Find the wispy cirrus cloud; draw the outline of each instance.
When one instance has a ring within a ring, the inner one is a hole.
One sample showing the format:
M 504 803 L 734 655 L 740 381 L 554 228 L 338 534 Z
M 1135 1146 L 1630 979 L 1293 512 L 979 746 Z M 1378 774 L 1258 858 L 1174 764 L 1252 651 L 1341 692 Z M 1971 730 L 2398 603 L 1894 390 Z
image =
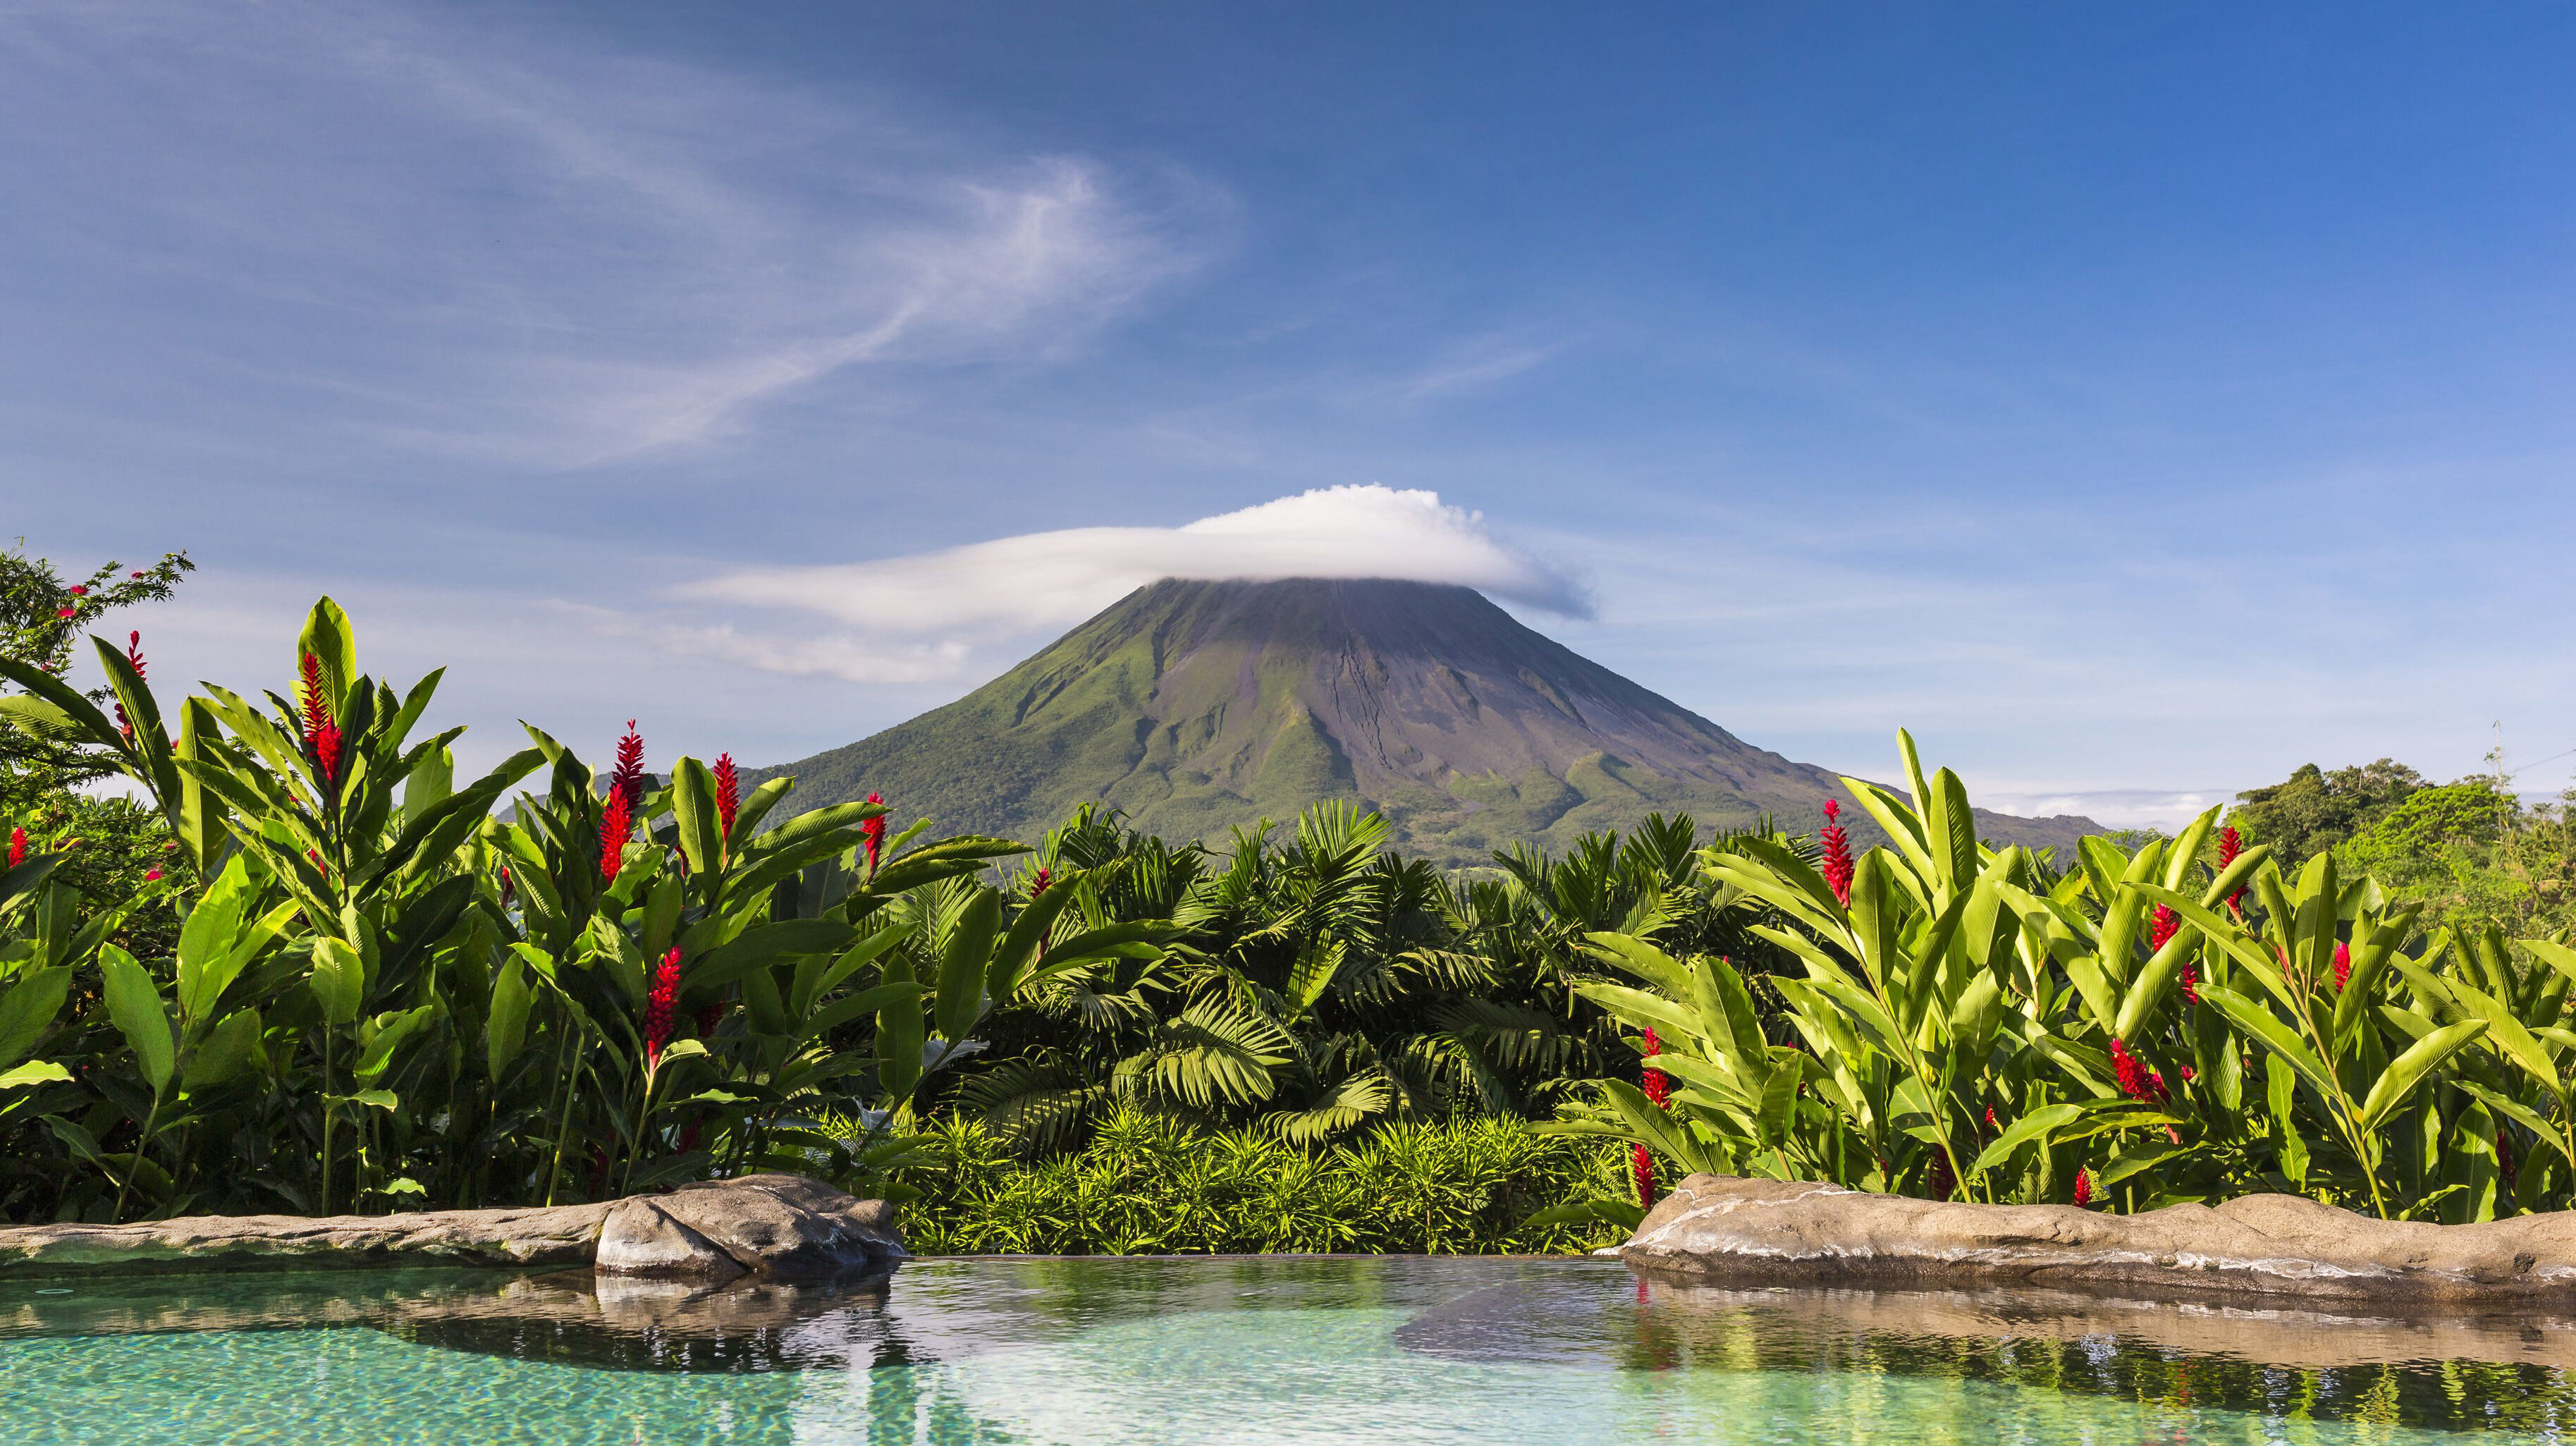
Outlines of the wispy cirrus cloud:
M 879 97 L 765 87 L 723 72 L 579 47 L 409 6 L 296 1 L 176 5 L 24 4 L 0 17 L 0 125 L 49 145 L 0 148 L 20 226 L 106 231 L 129 269 L 189 295 L 186 318 L 159 318 L 164 331 L 202 324 L 200 366 L 307 400 L 309 424 L 420 448 L 543 468 L 584 465 L 733 434 L 761 404 L 867 365 L 1017 362 L 1074 347 L 1153 288 L 1199 264 L 1222 229 L 1225 198 L 1189 175 L 1116 166 L 1089 155 L 997 150 L 904 117 Z
M 1359 485 L 1320 489 L 1173 527 L 1091 527 L 1026 534 L 916 555 L 837 565 L 744 569 L 679 588 L 682 598 L 821 616 L 844 630 L 829 636 L 762 634 L 737 628 L 672 625 L 655 634 L 672 652 L 723 657 L 756 668 L 866 680 L 930 681 L 944 665 L 950 677 L 965 678 L 998 645 L 1029 641 L 1072 626 L 1141 585 L 1164 579 L 1395 578 L 1473 586 L 1497 598 L 1568 617 L 1590 616 L 1591 594 L 1574 576 L 1494 536 L 1481 513 L 1442 503 L 1434 492 Z

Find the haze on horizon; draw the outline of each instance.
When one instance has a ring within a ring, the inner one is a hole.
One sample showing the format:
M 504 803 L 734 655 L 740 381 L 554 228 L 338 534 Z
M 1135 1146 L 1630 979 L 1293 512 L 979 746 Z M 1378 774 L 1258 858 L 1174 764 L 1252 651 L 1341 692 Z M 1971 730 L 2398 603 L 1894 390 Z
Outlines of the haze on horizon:
M 1850 773 L 1885 775 L 1900 723 L 1996 808 L 2149 823 L 2291 770 L 2393 756 L 2441 779 L 2478 770 L 2500 720 L 2519 788 L 2550 793 L 2575 776 L 2576 676 L 2554 621 L 2567 612 L 2576 291 L 2576 96 L 2562 82 L 2576 16 L 2559 7 L 1756 8 L 1118 7 L 450 3 L 0 0 L 0 533 L 72 567 L 185 547 L 202 566 L 176 603 L 140 617 L 160 679 L 278 685 L 301 609 L 325 591 L 352 608 L 370 667 L 400 677 L 448 664 L 444 709 L 480 758 L 508 749 L 522 716 L 596 752 L 633 715 L 654 749 L 777 762 L 850 741 L 962 694 L 1141 580 L 1358 568 L 1476 585 L 1554 638 L 1767 749 Z

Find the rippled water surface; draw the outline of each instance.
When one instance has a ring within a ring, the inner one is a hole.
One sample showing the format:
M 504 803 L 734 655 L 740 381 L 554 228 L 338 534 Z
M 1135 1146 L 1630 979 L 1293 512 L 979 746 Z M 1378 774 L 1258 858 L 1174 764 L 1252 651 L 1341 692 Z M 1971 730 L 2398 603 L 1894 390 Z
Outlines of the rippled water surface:
M 0 1283 L 0 1437 L 14 1443 L 585 1443 L 1596 1442 L 2313 1442 L 2560 1441 L 2576 1421 L 2576 1325 L 2560 1322 L 2383 1321 L 2237 1309 L 2156 1307 L 2023 1294 L 1750 1291 L 1641 1284 L 1602 1261 L 1266 1259 L 917 1261 L 889 1279 L 820 1290 L 595 1289 L 585 1276 L 501 1278 L 464 1273 Z

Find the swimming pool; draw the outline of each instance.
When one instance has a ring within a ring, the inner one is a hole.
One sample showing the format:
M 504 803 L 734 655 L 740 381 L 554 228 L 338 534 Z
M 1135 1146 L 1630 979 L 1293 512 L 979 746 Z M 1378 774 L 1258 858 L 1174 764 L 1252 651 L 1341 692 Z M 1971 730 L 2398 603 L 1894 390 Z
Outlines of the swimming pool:
M 1276 1257 L 1252 1259 L 919 1260 L 887 1279 L 823 1289 L 702 1290 L 457 1272 L 0 1281 L 0 1434 L 11 1442 L 588 1443 L 1595 1442 L 2398 1442 L 2563 1440 L 2576 1422 L 2576 1326 L 2554 1322 L 2381 1321 L 2229 1307 L 2163 1307 L 2021 1293 L 1734 1291 L 1641 1282 L 1603 1261 Z

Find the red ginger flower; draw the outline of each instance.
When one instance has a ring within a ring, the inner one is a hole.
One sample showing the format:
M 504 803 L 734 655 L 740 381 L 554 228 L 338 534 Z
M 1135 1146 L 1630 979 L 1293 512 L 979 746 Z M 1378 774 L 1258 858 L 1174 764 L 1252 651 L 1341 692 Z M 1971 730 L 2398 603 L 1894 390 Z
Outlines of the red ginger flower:
M 2150 953 L 2159 952 L 2180 930 L 2180 921 L 2169 905 L 2157 904 L 2151 916 Z
M 1670 1091 L 1669 1076 L 1659 1069 L 1649 1065 L 1642 1072 L 1641 1078 L 1643 1091 L 1649 1100 L 1659 1109 L 1667 1109 Z M 1643 1034 L 1643 1056 L 1650 1060 L 1660 1054 L 1660 1041 L 1650 1026 Z
M 342 737 L 331 714 L 331 702 L 326 695 L 320 659 L 307 652 L 301 660 L 304 743 L 312 753 L 327 785 L 335 792 L 340 776 Z
M 739 808 L 740 798 L 738 769 L 728 753 L 721 754 L 712 768 L 716 787 L 716 803 L 723 836 L 730 840 Z
M 603 882 L 614 883 L 622 868 L 623 852 L 632 835 L 634 823 L 632 807 L 625 793 L 612 788 L 606 799 L 600 826 L 600 865 Z
M 1946 1152 L 1937 1151 L 1933 1154 L 1926 1176 L 1926 1187 L 1929 1198 L 1936 1200 L 1949 1200 L 1955 1191 L 1955 1175 Z
M 609 786 L 626 796 L 631 811 L 643 803 L 643 743 L 636 729 L 635 719 L 628 719 L 626 733 L 618 742 L 614 767 Z
M 2119 1087 L 2125 1095 L 2135 1099 L 2149 1100 L 2160 1097 L 2162 1086 L 2160 1076 L 2150 1070 L 2128 1049 L 2123 1041 L 2115 1037 L 2110 1042 L 2110 1052 Z
M 681 973 L 681 950 L 674 945 L 659 964 L 648 998 L 645 1019 L 645 1047 L 648 1071 L 658 1068 L 658 1062 L 671 1036 L 676 995 Z
M 2338 992 L 2342 991 L 2348 983 L 2351 970 L 2351 961 L 2348 943 L 2340 941 L 2335 946 L 2332 962 L 2335 986 Z
M 1052 884 L 1052 874 L 1051 869 L 1041 866 L 1034 872 L 1029 893 L 1029 897 L 1033 900 L 1045 893 Z
M 2095 1198 L 2089 1169 L 2079 1168 L 2073 1194 L 2073 1204 L 2079 1208 L 2089 1208 Z
M 2243 851 L 2242 837 L 2234 826 L 2223 827 L 2219 836 L 2219 868 L 2221 872 L 2234 863 Z M 2225 900 L 2230 910 L 2241 913 L 2241 901 L 2245 890 L 2239 888 Z
M 27 853 L 27 831 L 21 826 L 12 828 L 8 843 L 7 856 L 7 867 L 14 869 L 23 864 Z
M 1632 1145 L 1631 1162 L 1632 1174 L 1639 1202 L 1642 1207 L 1651 1209 L 1657 1201 L 1654 1165 L 1651 1154 L 1642 1142 Z
M 2186 963 L 2181 970 L 2181 992 L 2187 1004 L 2196 1006 L 2201 1003 L 2196 966 Z
M 861 825 L 868 870 L 871 876 L 877 871 L 880 851 L 885 831 L 885 817 L 881 814 L 864 820 Z M 871 791 L 865 801 L 872 804 L 882 804 L 883 800 L 880 794 Z
M 1840 904 L 1848 907 L 1855 867 L 1850 851 L 1846 832 L 1837 824 L 1840 808 L 1838 801 L 1828 798 L 1823 805 L 1825 823 L 1819 832 L 1823 853 L 1821 871 Z
M 1986 1110 L 1984 1116 L 1984 1125 L 1989 1132 L 1995 1131 L 1999 1128 L 1994 1110 L 1990 1105 Z

